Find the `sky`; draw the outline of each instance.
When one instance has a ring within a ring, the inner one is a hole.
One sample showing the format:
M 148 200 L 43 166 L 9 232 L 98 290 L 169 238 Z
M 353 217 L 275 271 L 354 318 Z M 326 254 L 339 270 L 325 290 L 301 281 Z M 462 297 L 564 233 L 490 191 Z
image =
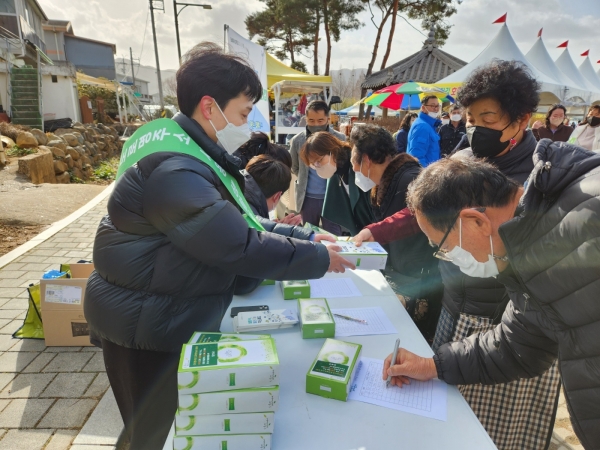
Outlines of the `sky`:
M 477 56 L 497 33 L 499 26 L 491 23 L 503 14 L 508 12 L 508 27 L 521 50 L 526 53 L 534 43 L 539 29 L 544 27 L 543 38 L 554 60 L 561 52 L 556 46 L 568 39 L 570 52 L 577 65 L 584 60 L 579 55 L 590 47 L 593 66 L 600 70 L 600 58 L 600 0 L 463 0 L 457 7 L 458 12 L 447 21 L 452 27 L 450 36 L 443 50 L 467 62 Z M 129 47 L 133 52 L 134 60 L 140 59 L 142 64 L 155 65 L 155 59 L 147 0 L 38 0 L 50 19 L 70 20 L 76 35 L 113 43 L 117 46 L 117 57 L 129 57 Z M 223 43 L 223 25 L 227 25 L 246 37 L 244 19 L 249 13 L 264 9 L 264 4 L 257 0 L 181 0 L 188 3 L 207 3 L 213 6 L 212 10 L 188 7 L 179 14 L 180 33 L 183 52 L 204 39 Z M 368 12 L 363 12 L 359 18 L 365 24 L 360 30 L 342 33 L 340 41 L 333 44 L 331 69 L 366 68 L 370 60 L 376 33 Z M 164 0 L 165 13 L 155 11 L 159 54 L 161 69 L 176 69 L 178 65 L 172 0 Z M 421 48 L 428 31 L 420 30 L 420 22 L 410 22 L 412 26 L 399 18 L 388 65 L 407 57 Z M 379 70 L 387 39 L 387 29 L 384 30 L 375 69 Z M 323 39 L 319 56 L 321 72 L 324 67 L 324 44 Z M 306 59 L 307 67 L 312 68 L 312 60 Z

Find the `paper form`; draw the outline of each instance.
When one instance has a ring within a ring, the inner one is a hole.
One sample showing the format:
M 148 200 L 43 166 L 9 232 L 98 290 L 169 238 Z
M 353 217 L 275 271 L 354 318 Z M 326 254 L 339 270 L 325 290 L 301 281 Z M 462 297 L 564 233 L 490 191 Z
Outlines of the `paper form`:
M 381 307 L 368 307 L 366 308 L 353 308 L 331 309 L 336 325 L 335 337 L 340 337 L 364 335 L 397 334 L 397 331 Z M 367 324 L 349 320 L 335 316 L 335 314 L 339 314 L 366 321 Z
M 311 298 L 322 298 L 358 297 L 362 296 L 362 294 L 351 278 L 338 278 L 334 279 L 323 279 L 309 280 L 311 291 Z
M 402 387 L 392 386 L 386 388 L 386 381 L 382 379 L 383 361 L 375 359 L 362 357 L 360 361 L 349 395 L 348 400 L 355 400 L 430 418 L 443 421 L 447 421 L 447 384 L 437 379 L 423 382 L 412 380 L 410 384 Z

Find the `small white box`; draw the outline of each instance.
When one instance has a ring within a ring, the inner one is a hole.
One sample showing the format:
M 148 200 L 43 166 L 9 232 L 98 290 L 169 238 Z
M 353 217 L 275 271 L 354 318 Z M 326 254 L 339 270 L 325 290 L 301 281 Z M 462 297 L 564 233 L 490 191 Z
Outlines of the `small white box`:
M 271 434 L 239 434 L 237 435 L 223 435 L 201 436 L 174 436 L 173 450 L 271 450 Z
M 364 242 L 359 248 L 352 242 L 338 241 L 334 243 L 322 242 L 326 245 L 336 245 L 342 248 L 339 254 L 351 262 L 355 264 L 357 269 L 372 270 L 380 270 L 385 269 L 388 254 L 384 248 L 377 242 Z
M 223 434 L 243 434 L 266 433 L 273 433 L 274 429 L 274 412 L 262 412 L 260 413 L 241 413 L 216 415 L 196 416 L 189 416 L 177 414 L 175 418 L 175 431 L 178 436 L 193 436 Z
M 231 391 L 215 392 L 199 394 L 179 394 L 179 407 L 178 411 L 180 415 L 189 415 L 193 416 L 223 414 L 240 413 L 272 412 L 277 410 L 279 401 L 279 386 L 235 390 Z
M 272 337 L 269 335 L 245 335 L 233 333 L 226 333 L 204 332 L 195 332 L 192 336 L 188 342 L 188 344 L 215 342 L 235 341 L 248 340 L 254 340 L 269 339 Z

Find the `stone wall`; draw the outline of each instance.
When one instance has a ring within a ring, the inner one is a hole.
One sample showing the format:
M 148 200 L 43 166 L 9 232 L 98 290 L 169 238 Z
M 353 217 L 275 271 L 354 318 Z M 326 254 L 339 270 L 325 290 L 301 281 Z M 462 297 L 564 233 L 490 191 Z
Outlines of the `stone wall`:
M 44 133 L 38 130 L 20 131 L 17 136 L 17 146 L 24 148 L 38 148 L 36 153 L 19 158 L 19 165 L 18 172 L 28 176 L 35 184 L 46 183 L 71 183 L 71 175 L 82 180 L 88 180 L 93 174 L 93 166 L 98 165 L 101 161 L 109 159 L 120 154 L 122 146 L 117 130 L 111 126 L 100 124 L 85 124 L 75 123 L 72 129 L 59 129 L 52 133 Z

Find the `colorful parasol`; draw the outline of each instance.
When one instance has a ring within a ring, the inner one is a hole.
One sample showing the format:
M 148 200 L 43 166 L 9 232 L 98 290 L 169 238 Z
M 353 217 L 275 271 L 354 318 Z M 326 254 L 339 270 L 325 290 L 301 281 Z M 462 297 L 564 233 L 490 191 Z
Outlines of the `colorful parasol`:
M 443 101 L 447 101 L 454 102 L 454 99 L 443 90 L 432 85 L 410 81 L 410 82 L 388 86 L 377 91 L 363 101 L 365 104 L 395 110 L 407 109 L 407 110 L 420 108 L 420 99 L 426 95 L 434 95 Z

